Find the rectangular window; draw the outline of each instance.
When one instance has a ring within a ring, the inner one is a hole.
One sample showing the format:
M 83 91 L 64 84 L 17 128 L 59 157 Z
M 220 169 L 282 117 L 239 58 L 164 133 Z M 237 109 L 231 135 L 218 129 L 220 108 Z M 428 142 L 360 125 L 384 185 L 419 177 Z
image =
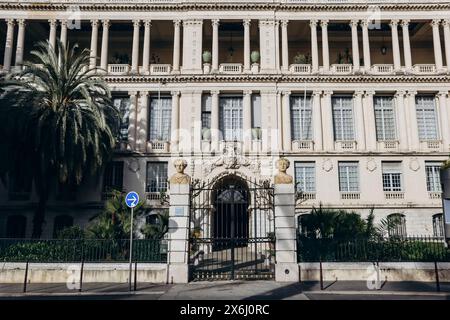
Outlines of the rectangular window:
M 219 115 L 219 119 L 220 129 L 223 135 L 223 139 L 226 141 L 241 141 L 242 139 L 243 118 L 242 101 L 242 97 L 225 97 L 221 96 L 220 99 L 219 109 L 220 109 Z
M 432 192 L 441 192 L 440 171 L 441 164 L 440 163 L 430 162 L 426 162 L 425 165 L 426 177 L 427 191 Z
M 433 226 L 433 235 L 436 237 L 443 237 L 445 236 L 444 229 L 444 225 L 443 214 L 436 214 L 432 216 Z
M 358 162 L 339 162 L 338 168 L 339 174 L 339 184 L 340 192 L 359 192 L 359 175 Z
M 113 161 L 106 166 L 103 178 L 103 192 L 111 191 L 113 189 L 119 191 L 123 191 L 123 175 L 124 161 Z
M 416 96 L 416 111 L 419 136 L 420 141 L 438 140 L 438 128 L 437 119 L 435 98 L 432 96 Z
M 315 192 L 315 162 L 295 162 L 295 179 L 298 192 L 299 191 L 307 192 L 311 192 L 311 193 Z
M 402 175 L 401 162 L 382 162 L 382 170 L 383 190 L 386 192 L 397 192 L 402 191 Z
M 171 121 L 172 99 L 171 96 L 156 95 L 150 97 L 149 120 L 149 141 L 169 141 L 170 137 Z
M 262 126 L 261 113 L 261 98 L 260 94 L 252 94 L 252 128 L 261 128 Z
M 204 94 L 202 97 L 202 115 L 201 113 L 202 128 L 211 128 L 211 110 L 212 98 L 210 94 Z
M 112 100 L 114 106 L 119 112 L 120 121 L 119 126 L 119 141 L 128 141 L 129 113 L 130 115 L 130 99 L 129 97 L 121 96 L 114 96 L 113 95 Z
M 167 162 L 147 162 L 147 173 L 146 188 L 146 192 L 156 192 L 154 193 L 165 192 L 167 189 L 168 171 L 168 166 Z
M 374 103 L 375 117 L 376 127 L 377 141 L 387 141 L 396 140 L 396 134 L 395 115 L 394 108 L 393 97 L 385 96 L 374 96 Z
M 352 97 L 332 97 L 332 109 L 333 117 L 334 133 L 335 141 L 355 141 L 354 131 L 353 108 L 353 101 Z
M 312 114 L 311 103 L 312 101 L 311 96 L 291 96 L 290 100 L 291 116 L 291 129 L 292 139 L 295 140 L 305 141 L 306 140 L 312 140 Z

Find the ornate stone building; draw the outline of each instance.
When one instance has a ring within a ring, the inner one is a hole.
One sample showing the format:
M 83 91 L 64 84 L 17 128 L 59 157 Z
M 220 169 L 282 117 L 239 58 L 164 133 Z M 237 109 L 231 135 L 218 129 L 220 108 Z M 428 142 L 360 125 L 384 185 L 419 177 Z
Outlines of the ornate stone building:
M 416 234 L 441 236 L 443 223 L 439 174 L 440 163 L 448 157 L 450 145 L 449 113 L 450 53 L 450 2 L 430 0 L 371 1 L 353 0 L 226 0 L 214 2 L 202 0 L 47 1 L 0 0 L 0 46 L 4 73 L 21 66 L 22 62 L 32 58 L 30 52 L 37 41 L 75 43 L 91 51 L 92 65 L 101 68 L 112 91 L 114 102 L 123 115 L 119 144 L 114 161 L 107 168 L 102 183 L 89 182 L 83 188 L 69 189 L 55 185 L 44 227 L 46 237 L 52 237 L 58 229 L 71 224 L 85 225 L 92 214 L 100 209 L 109 187 L 136 191 L 147 200 L 150 212 L 166 208 L 161 200 L 167 190 L 167 179 L 175 172 L 172 163 L 180 157 L 187 161 L 186 171 L 194 180 L 211 181 L 234 174 L 248 180 L 273 180 L 275 163 L 282 156 L 291 161 L 287 173 L 292 176 L 301 195 L 296 208 L 296 215 L 305 214 L 320 203 L 328 207 L 354 210 L 365 216 L 373 206 L 377 221 L 397 213 L 405 223 L 395 232 L 410 235 Z M 31 235 L 32 213 L 36 198 L 31 186 L 20 186 L 11 183 L 0 194 L 0 237 L 21 237 Z

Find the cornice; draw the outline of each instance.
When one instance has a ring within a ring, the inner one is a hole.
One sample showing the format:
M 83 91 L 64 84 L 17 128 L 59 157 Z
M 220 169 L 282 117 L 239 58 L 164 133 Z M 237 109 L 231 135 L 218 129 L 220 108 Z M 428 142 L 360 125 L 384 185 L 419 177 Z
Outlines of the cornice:
M 0 3 L 0 10 L 60 11 L 65 11 L 76 4 L 82 11 L 154 11 L 159 12 L 178 11 L 242 11 L 246 10 L 263 11 L 269 10 L 283 12 L 318 12 L 322 11 L 329 12 L 366 11 L 372 9 L 374 4 L 309 4 L 265 3 L 244 3 L 240 4 L 222 3 L 207 3 L 197 4 L 193 3 L 151 4 L 131 4 L 103 3 L 89 4 L 83 3 L 77 4 L 75 0 L 74 2 L 68 4 L 60 3 Z M 406 3 L 398 4 L 377 4 L 377 10 L 386 11 L 426 11 L 450 9 L 450 3 L 427 3 L 416 4 L 410 4 Z

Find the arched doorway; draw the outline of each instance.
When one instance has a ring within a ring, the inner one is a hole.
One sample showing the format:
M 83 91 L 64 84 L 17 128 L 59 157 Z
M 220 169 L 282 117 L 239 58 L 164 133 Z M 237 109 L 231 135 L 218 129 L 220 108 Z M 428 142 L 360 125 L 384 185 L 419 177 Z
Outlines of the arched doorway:
M 226 177 L 219 182 L 214 188 L 213 204 L 214 208 L 213 222 L 212 226 L 213 244 L 213 251 L 226 249 L 232 247 L 242 247 L 247 246 L 249 235 L 249 216 L 248 212 L 249 204 L 249 191 L 246 182 L 236 177 Z

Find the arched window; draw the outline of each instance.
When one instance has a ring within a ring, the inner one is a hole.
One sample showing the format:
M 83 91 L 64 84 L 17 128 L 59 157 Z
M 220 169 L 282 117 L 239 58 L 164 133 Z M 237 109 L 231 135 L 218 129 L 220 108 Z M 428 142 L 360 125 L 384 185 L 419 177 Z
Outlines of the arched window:
M 444 225 L 443 214 L 441 213 L 437 214 L 435 214 L 432 216 L 433 228 L 433 235 L 436 237 L 444 237 Z
M 26 228 L 26 217 L 22 215 L 12 215 L 7 217 L 7 227 L 6 234 L 7 238 L 25 238 Z
M 53 235 L 54 238 L 57 238 L 59 232 L 65 228 L 73 226 L 73 217 L 72 217 L 68 215 L 58 215 L 60 216 L 56 216 L 54 220 Z
M 401 238 L 406 237 L 406 223 L 405 216 L 402 214 L 394 213 L 396 214 L 391 214 L 387 216 L 388 224 L 388 233 L 389 237 L 394 237 Z

